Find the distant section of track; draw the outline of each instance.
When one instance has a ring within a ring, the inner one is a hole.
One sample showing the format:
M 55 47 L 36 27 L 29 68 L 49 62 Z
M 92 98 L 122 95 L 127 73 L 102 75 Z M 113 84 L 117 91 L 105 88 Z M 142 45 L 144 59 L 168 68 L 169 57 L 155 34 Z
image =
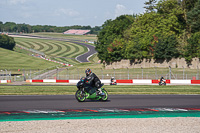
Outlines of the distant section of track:
M 89 60 L 89 56 L 90 57 L 96 53 L 95 47 L 94 46 L 83 43 L 77 42 L 72 42 L 80 45 L 82 45 L 88 48 L 88 52 L 77 57 L 76 56 L 76 60 L 82 63 L 83 62 L 89 62 L 88 58 Z
M 109 99 L 107 102 L 93 101 L 88 100 L 88 101 L 81 103 L 77 102 L 74 95 L 48 95 L 50 96 L 44 95 L 45 96 L 38 95 L 40 96 L 0 96 L 0 111 L 8 111 L 29 110 L 54 110 L 75 109 L 96 109 L 105 108 L 109 109 L 122 108 L 126 109 L 135 108 L 199 108 L 200 106 L 200 95 L 109 95 Z
M 46 37 L 39 36 L 29 35 L 24 35 L 16 34 L 18 35 L 14 34 L 9 34 L 9 36 L 15 37 L 19 37 L 34 38 L 44 39 L 53 40 L 62 41 L 69 42 L 84 46 L 88 48 L 88 52 L 84 54 L 80 55 L 77 57 L 76 56 L 76 60 L 80 62 L 80 63 L 85 62 L 89 62 L 88 58 L 94 54 L 96 53 L 95 47 L 91 45 L 85 43 L 79 40 L 69 39 L 58 38 Z

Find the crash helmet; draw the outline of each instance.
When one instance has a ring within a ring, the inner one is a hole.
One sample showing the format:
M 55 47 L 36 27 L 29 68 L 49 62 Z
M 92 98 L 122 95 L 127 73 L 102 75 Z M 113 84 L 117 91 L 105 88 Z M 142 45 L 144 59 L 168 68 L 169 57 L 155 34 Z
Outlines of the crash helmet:
M 92 71 L 88 68 L 85 70 L 86 76 L 90 75 L 91 72 L 92 74 Z

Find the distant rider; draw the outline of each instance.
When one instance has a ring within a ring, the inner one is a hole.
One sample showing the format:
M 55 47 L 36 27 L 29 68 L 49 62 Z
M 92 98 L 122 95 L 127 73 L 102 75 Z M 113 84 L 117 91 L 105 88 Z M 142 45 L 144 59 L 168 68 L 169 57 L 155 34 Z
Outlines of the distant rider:
M 99 93 L 98 94 L 98 95 L 102 95 L 101 84 L 101 82 L 99 78 L 93 73 L 92 72 L 89 68 L 85 70 L 86 76 L 85 83 L 91 86 L 92 87 L 98 88 L 97 89 Z
M 160 82 L 164 81 L 164 78 L 162 76 L 160 79 Z

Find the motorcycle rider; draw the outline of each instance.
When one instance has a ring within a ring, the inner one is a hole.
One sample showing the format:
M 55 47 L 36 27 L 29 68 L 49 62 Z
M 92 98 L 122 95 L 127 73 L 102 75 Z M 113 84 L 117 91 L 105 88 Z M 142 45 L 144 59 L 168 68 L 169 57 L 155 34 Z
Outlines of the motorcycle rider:
M 160 82 L 164 81 L 164 78 L 162 76 L 160 79 Z
M 113 77 L 112 76 L 110 85 L 116 85 L 117 84 L 115 78 Z
M 159 83 L 159 85 L 166 85 L 166 82 L 164 78 L 162 77 L 161 76 Z
M 85 81 L 86 79 L 85 83 L 92 86 L 93 87 L 97 88 L 98 92 L 98 95 L 102 95 L 103 94 L 101 88 L 101 82 L 99 78 L 93 73 L 92 72 L 89 68 L 85 70 L 86 76 L 86 77 Z

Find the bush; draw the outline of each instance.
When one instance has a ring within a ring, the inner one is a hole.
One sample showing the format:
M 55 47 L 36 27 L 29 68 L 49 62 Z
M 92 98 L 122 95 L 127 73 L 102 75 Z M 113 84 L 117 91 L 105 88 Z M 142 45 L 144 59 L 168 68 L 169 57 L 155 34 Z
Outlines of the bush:
M 15 42 L 13 37 L 10 37 L 6 35 L 0 35 L 0 47 L 3 48 L 11 50 L 13 50 L 13 49 L 15 46 Z

